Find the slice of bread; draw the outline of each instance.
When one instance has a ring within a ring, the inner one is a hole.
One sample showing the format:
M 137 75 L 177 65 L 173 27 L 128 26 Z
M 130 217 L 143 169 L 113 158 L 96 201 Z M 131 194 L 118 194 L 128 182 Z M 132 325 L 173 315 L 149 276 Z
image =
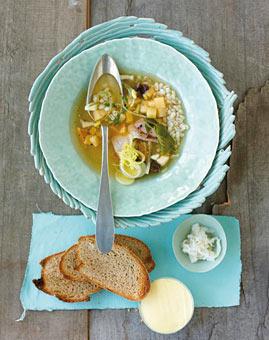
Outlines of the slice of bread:
M 132 251 L 141 259 L 145 266 L 148 272 L 151 272 L 155 267 L 155 263 L 151 255 L 150 249 L 149 248 L 145 243 L 138 239 L 126 235 L 116 234 L 115 237 L 115 242 L 120 245 L 126 246 L 127 247 Z
M 80 263 L 80 261 L 78 261 L 77 252 L 78 245 L 74 244 L 73 246 L 66 250 L 61 259 L 59 266 L 61 272 L 65 278 L 75 281 L 84 282 L 89 282 L 77 269 Z
M 130 300 L 139 301 L 143 299 L 150 289 L 150 283 L 148 273 L 144 264 L 130 249 L 124 246 L 114 243 L 112 250 L 107 254 L 103 254 L 99 252 L 95 244 L 95 240 L 91 237 L 84 236 L 79 239 L 77 253 L 78 257 L 81 262 L 78 269 L 85 277 L 99 286 L 111 291 Z
M 152 258 L 151 253 L 148 247 L 141 241 L 135 238 L 124 235 L 120 235 L 116 234 L 115 237 L 115 241 L 116 243 L 127 247 L 133 251 L 142 261 L 146 267 L 147 271 L 150 272 L 154 269 L 155 263 Z M 77 251 L 77 244 L 75 244 L 66 251 L 63 255 L 60 262 L 60 269 L 64 276 L 69 279 L 78 281 L 83 282 L 87 279 L 76 269 L 79 265 L 79 263 L 76 255 Z M 87 237 L 95 238 L 94 234 Z
M 42 269 L 41 278 L 39 279 L 33 280 L 33 282 L 37 288 L 50 295 L 52 295 L 63 301 L 68 302 L 74 302 L 89 301 L 89 295 L 96 292 L 101 289 L 96 285 L 92 283 L 88 282 L 79 282 L 73 281 L 66 279 L 60 271 L 59 266 L 61 258 L 64 253 L 65 252 L 61 252 L 47 257 L 40 262 Z

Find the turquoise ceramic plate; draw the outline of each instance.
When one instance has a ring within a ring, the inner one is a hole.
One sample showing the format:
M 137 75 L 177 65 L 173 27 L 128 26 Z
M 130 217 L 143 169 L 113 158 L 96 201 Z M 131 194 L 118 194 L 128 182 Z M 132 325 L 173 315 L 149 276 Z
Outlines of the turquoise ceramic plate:
M 200 273 L 207 272 L 213 269 L 221 263 L 225 256 L 227 248 L 227 242 L 225 233 L 220 223 L 213 217 L 209 215 L 201 214 L 197 214 L 187 219 L 178 226 L 174 233 L 173 238 L 172 244 L 174 253 L 177 260 L 186 270 L 193 272 L 198 272 Z M 213 261 L 198 261 L 195 263 L 191 263 L 187 254 L 183 253 L 181 246 L 183 241 L 191 231 L 191 226 L 196 223 L 198 223 L 208 228 L 211 233 L 219 238 L 221 242 L 221 252 L 219 256 Z
M 165 25 L 148 18 L 120 17 L 93 27 L 83 32 L 77 37 L 63 50 L 54 57 L 35 81 L 29 95 L 29 107 L 30 115 L 28 128 L 31 144 L 31 150 L 36 168 L 55 194 L 59 197 L 69 206 L 74 209 L 80 209 L 85 216 L 95 222 L 96 212 L 84 205 L 62 188 L 48 167 L 42 151 L 40 147 L 38 126 L 43 99 L 50 83 L 59 70 L 73 57 L 85 50 L 103 42 L 118 38 L 132 37 L 141 35 L 156 40 L 174 48 L 184 55 L 196 65 L 209 84 L 214 95 L 219 109 L 220 132 L 218 149 L 210 170 L 199 187 L 184 199 L 160 211 L 138 217 L 115 217 L 115 224 L 120 227 L 147 227 L 170 221 L 182 214 L 190 213 L 194 209 L 202 205 L 206 198 L 216 191 L 229 168 L 226 163 L 231 154 L 231 148 L 228 144 L 235 135 L 233 104 L 237 97 L 235 93 L 226 89 L 224 77 L 211 63 L 209 54 L 199 46 L 178 31 L 170 29 Z
M 70 119 L 73 105 L 80 91 L 87 86 L 91 73 L 96 62 L 103 53 L 108 53 L 115 59 L 121 69 L 154 75 L 172 85 L 181 96 L 190 128 L 186 135 L 180 157 L 174 163 L 165 173 L 144 180 L 138 181 L 132 186 L 123 186 L 112 179 L 111 188 L 115 216 L 140 216 L 161 210 L 183 199 L 197 188 L 208 172 L 214 159 L 219 139 L 219 126 L 217 106 L 214 97 L 208 84 L 196 67 L 184 56 L 171 47 L 152 40 L 140 38 L 112 40 L 96 46 L 79 54 L 64 65 L 52 80 L 43 102 L 39 124 L 40 144 L 47 163 L 55 178 L 64 189 L 86 206 L 96 210 L 99 187 L 99 175 L 84 163 L 73 144 L 70 132 Z

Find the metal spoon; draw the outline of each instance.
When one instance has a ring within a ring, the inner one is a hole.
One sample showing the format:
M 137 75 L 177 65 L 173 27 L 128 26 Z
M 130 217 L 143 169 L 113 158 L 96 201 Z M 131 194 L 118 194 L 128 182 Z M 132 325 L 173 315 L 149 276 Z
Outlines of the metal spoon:
M 101 122 L 102 138 L 102 159 L 101 176 L 96 221 L 96 241 L 99 251 L 103 253 L 108 253 L 112 248 L 114 240 L 114 223 L 112 203 L 109 183 L 108 164 L 108 126 Z M 122 95 L 122 86 L 119 71 L 115 62 L 108 54 L 104 54 L 97 63 L 90 81 L 88 89 L 85 109 L 89 103 L 92 97 L 95 86 L 100 77 L 106 74 L 112 75 L 114 77 Z M 92 116 L 89 110 L 89 113 L 94 120 Z

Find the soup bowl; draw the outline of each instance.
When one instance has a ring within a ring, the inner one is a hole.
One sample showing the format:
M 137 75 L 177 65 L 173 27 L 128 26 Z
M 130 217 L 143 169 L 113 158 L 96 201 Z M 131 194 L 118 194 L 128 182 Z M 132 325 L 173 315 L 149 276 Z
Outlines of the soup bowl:
M 111 188 L 114 212 L 115 216 L 123 217 L 140 216 L 161 210 L 185 198 L 199 186 L 209 170 L 214 159 L 219 139 L 219 124 L 217 107 L 214 97 L 208 84 L 194 64 L 180 53 L 171 47 L 150 39 L 140 38 L 126 38 L 108 41 L 86 50 L 68 61 L 56 74 L 49 86 L 42 104 L 39 126 L 39 138 L 41 148 L 48 166 L 55 178 L 64 189 L 87 207 L 96 210 L 98 195 L 100 174 L 87 165 L 78 153 L 71 136 L 70 122 L 74 104 L 82 90 L 87 88 L 94 66 L 102 54 L 106 53 L 112 56 L 120 69 L 126 72 L 151 75 L 172 86 L 182 100 L 187 122 L 190 128 L 186 134 L 179 157 L 171 165 L 166 172 L 137 181 L 132 186 L 123 186 L 111 177 Z

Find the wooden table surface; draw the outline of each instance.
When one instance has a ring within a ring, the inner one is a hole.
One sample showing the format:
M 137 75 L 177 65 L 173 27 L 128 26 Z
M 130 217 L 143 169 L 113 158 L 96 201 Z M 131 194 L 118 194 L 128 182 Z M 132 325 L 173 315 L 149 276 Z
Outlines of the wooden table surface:
M 0 258 L 0 340 L 35 339 L 42 340 L 71 339 L 117 340 L 126 339 L 227 339 L 232 340 L 269 339 L 269 213 L 269 160 L 269 84 L 264 86 L 269 76 L 269 0 L 113 0 L 92 0 L 90 4 L 83 0 L 79 1 L 57 0 L 0 0 L 0 75 L 1 79 L 0 114 L 0 196 L 1 201 Z M 241 223 L 243 271 L 241 289 L 241 307 L 211 309 L 197 308 L 191 322 L 182 332 L 169 336 L 156 335 L 142 325 L 137 310 L 56 312 L 29 312 L 23 322 L 15 322 L 22 310 L 20 305 L 19 294 L 28 254 L 32 219 L 32 213 L 38 210 L 67 214 L 79 213 L 67 207 L 55 196 L 35 169 L 33 159 L 30 155 L 27 128 L 29 114 L 27 98 L 33 81 L 53 56 L 89 25 L 94 25 L 122 15 L 133 15 L 153 18 L 183 32 L 210 53 L 213 64 L 224 73 L 228 88 L 235 90 L 238 95 L 236 127 L 237 135 L 233 143 L 233 154 L 230 162 L 231 168 L 228 177 L 222 184 L 216 194 L 209 198 L 199 212 L 233 215 L 239 218 Z M 244 99 L 249 88 L 257 88 L 250 91 Z

